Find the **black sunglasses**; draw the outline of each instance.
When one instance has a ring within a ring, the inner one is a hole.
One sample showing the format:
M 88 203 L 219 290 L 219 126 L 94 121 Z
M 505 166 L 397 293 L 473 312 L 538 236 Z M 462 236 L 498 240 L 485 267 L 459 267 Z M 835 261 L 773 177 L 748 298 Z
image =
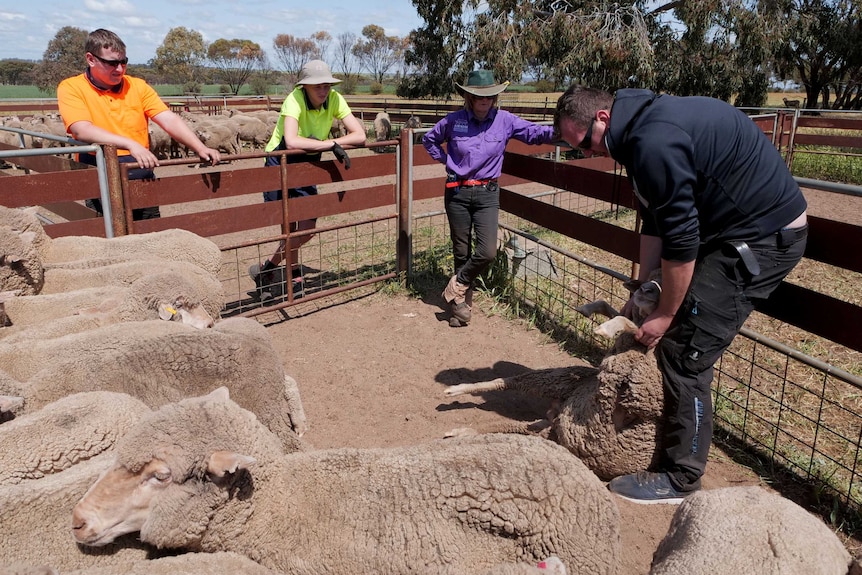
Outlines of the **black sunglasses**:
M 596 119 L 594 118 L 591 122 L 582 141 L 575 147 L 583 150 L 589 150 L 592 146 L 592 142 L 591 142 L 594 123 L 595 123 Z
M 128 57 L 118 60 L 105 59 L 95 54 L 91 53 L 91 55 L 107 66 L 112 67 L 110 68 L 115 68 L 119 65 L 127 66 L 128 62 Z

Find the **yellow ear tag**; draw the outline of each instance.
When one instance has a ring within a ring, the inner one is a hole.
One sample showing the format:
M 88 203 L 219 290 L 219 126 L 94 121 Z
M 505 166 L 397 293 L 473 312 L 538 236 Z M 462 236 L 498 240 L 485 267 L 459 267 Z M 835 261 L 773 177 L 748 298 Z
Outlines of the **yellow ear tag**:
M 165 309 L 170 313 L 173 315 L 175 315 L 177 314 L 177 310 L 175 308 L 168 306 L 166 306 Z

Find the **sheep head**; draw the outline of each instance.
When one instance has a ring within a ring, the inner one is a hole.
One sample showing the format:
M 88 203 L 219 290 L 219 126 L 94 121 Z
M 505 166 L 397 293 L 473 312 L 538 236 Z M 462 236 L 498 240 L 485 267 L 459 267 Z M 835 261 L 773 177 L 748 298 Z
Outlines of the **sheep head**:
M 200 329 L 204 329 L 213 327 L 214 323 L 212 316 L 207 312 L 205 308 L 198 303 L 192 302 L 187 303 L 186 298 L 182 296 L 178 296 L 171 303 L 163 302 L 160 303 L 158 309 L 159 318 L 166 321 L 176 321 Z
M 121 535 L 140 531 L 142 541 L 164 548 L 198 550 L 216 509 L 232 501 L 241 506 L 250 505 L 251 479 L 248 470 L 262 456 L 281 455 L 280 441 L 260 424 L 254 415 L 231 402 L 226 388 L 219 388 L 206 396 L 186 399 L 166 406 L 146 416 L 125 434 L 117 444 L 115 463 L 101 475 L 74 507 L 72 518 L 72 533 L 77 542 L 90 546 L 105 546 Z M 241 513 L 234 512 L 233 518 L 242 525 Z M 252 430 L 253 433 L 238 434 L 237 429 Z M 246 513 L 251 513 L 250 507 L 244 507 Z

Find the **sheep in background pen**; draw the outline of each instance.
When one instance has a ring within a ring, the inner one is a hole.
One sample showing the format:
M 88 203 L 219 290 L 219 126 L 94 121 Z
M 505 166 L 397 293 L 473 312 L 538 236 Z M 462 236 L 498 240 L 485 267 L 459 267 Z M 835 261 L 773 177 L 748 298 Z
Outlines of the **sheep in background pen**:
M 336 449 L 283 453 L 276 438 L 249 413 L 231 401 L 223 387 L 206 396 L 182 400 L 150 414 L 117 443 L 115 465 L 94 484 L 73 510 L 73 536 L 84 545 L 102 546 L 125 534 L 139 531 L 141 540 L 159 548 L 202 551 L 233 551 L 255 559 L 265 566 L 289 574 L 309 573 L 309 564 L 327 573 L 381 573 L 432 572 L 436 568 L 463 575 L 480 574 L 503 562 L 536 562 L 552 554 L 584 575 L 617 573 L 620 560 L 619 510 L 602 483 L 568 452 L 552 443 L 530 437 L 498 434 L 387 449 Z M 144 477 L 158 477 L 145 492 L 136 489 Z
M 513 390 L 551 400 L 553 406 L 546 419 L 527 423 L 505 423 L 479 429 L 460 428 L 449 431 L 447 437 L 493 432 L 539 434 L 557 442 L 577 456 L 600 478 L 607 479 L 653 467 L 658 463 L 663 415 L 663 379 L 657 364 L 654 351 L 635 341 L 633 333 L 620 324 L 618 316 L 596 328 L 596 333 L 612 338 L 616 341 L 598 367 L 578 366 L 533 370 L 515 376 L 483 382 L 454 385 L 443 391 L 447 397 L 499 390 Z M 659 292 L 654 284 L 645 284 L 641 293 L 634 298 L 645 318 L 657 304 Z M 587 306 L 582 307 L 588 312 L 595 311 Z
M 373 123 L 375 133 L 375 137 L 377 142 L 389 140 L 391 136 L 391 121 L 387 112 L 378 112 Z

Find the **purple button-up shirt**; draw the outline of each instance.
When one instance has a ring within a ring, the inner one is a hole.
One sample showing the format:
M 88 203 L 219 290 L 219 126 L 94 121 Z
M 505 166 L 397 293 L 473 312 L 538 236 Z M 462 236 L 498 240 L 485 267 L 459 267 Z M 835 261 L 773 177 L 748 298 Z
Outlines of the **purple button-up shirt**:
M 553 142 L 553 126 L 539 125 L 521 118 L 505 110 L 492 108 L 484 121 L 479 121 L 472 112 L 464 109 L 449 114 L 438 122 L 423 138 L 423 144 L 432 158 L 446 165 L 447 172 L 455 174 L 460 179 L 496 179 L 501 175 L 504 151 L 509 139 L 513 138 L 528 144 L 540 144 Z M 442 149 L 445 142 L 446 150 Z

